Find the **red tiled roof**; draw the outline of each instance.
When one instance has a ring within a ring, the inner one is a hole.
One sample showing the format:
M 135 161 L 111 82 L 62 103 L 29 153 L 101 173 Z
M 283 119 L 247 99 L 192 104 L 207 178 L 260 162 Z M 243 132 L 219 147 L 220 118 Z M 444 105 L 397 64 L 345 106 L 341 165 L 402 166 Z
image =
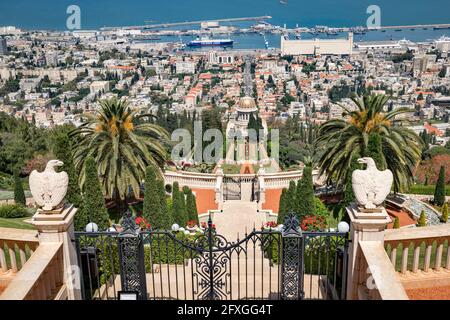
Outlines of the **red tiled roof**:
M 435 134 L 437 136 L 442 136 L 445 134 L 442 131 L 437 128 L 433 126 L 428 123 L 426 123 L 425 122 L 424 127 L 427 131 L 427 133 L 431 134 Z

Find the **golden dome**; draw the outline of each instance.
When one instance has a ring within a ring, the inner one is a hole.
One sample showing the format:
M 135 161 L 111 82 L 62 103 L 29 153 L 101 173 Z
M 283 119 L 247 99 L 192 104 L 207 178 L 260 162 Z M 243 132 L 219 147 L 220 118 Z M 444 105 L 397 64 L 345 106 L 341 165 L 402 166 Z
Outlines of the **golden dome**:
M 252 109 L 256 108 L 256 104 L 253 98 L 249 97 L 244 97 L 240 99 L 239 106 L 242 109 Z

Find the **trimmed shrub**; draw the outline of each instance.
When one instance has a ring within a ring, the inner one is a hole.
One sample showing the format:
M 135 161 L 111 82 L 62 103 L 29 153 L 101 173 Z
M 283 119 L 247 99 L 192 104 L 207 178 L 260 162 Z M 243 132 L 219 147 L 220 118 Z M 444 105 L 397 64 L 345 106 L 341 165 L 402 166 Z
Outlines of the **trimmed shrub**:
M 447 223 L 448 221 L 448 205 L 449 204 L 445 203 L 442 209 L 442 213 L 441 220 L 443 223 Z
M 399 217 L 395 217 L 394 223 L 393 225 L 393 229 L 399 229 L 400 227 Z
M 172 193 L 172 185 L 170 184 L 166 184 L 165 187 L 165 191 L 170 194 Z
M 186 195 L 190 192 L 190 188 L 187 186 L 183 186 L 182 190 L 185 195 Z
M 423 227 L 427 225 L 427 222 L 425 212 L 426 211 L 422 210 L 420 216 L 420 217 L 418 221 L 418 225 L 419 227 Z
M 28 213 L 27 209 L 23 206 L 18 204 L 8 204 L 0 206 L 0 218 L 20 218 L 25 217 L 29 214 Z

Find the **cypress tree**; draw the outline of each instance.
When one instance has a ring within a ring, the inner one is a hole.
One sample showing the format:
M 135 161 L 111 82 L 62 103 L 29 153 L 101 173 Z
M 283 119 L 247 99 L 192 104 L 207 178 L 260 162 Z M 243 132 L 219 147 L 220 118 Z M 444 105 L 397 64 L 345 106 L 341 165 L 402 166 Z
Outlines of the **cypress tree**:
M 56 137 L 53 148 L 53 152 L 56 158 L 64 163 L 60 170 L 66 172 L 69 178 L 67 193 L 65 198 L 67 202 L 74 205 L 78 210 L 74 218 L 74 229 L 79 231 L 84 230 L 86 225 L 89 221 L 87 213 L 83 206 L 83 200 L 78 182 L 78 177 L 73 160 L 73 156 L 71 152 L 71 142 L 67 135 L 68 134 L 61 133 Z
M 424 210 L 422 210 L 420 216 L 419 220 L 418 221 L 418 226 L 421 227 L 425 227 L 427 224 L 426 216 Z
M 157 184 L 158 198 L 160 202 L 160 213 L 161 215 L 158 223 L 158 227 L 161 229 L 170 230 L 171 227 L 174 222 L 174 221 L 171 210 L 169 210 L 167 202 L 167 199 L 165 190 L 164 181 L 160 179 L 158 179 L 156 183 Z
M 178 182 L 174 182 L 173 184 L 172 197 L 172 206 L 174 221 L 182 227 L 186 227 L 187 218 L 186 220 L 187 217 L 185 213 L 185 206 L 184 193 L 180 191 Z
M 279 205 L 279 207 L 277 221 L 278 224 L 284 224 L 285 220 L 287 203 L 286 204 L 287 198 L 287 191 L 289 191 L 285 188 L 284 187 L 280 196 Z
M 53 152 L 56 158 L 64 163 L 64 164 L 59 171 L 64 171 L 68 174 L 69 180 L 68 188 L 67 192 L 66 197 L 67 202 L 71 203 L 76 207 L 81 207 L 82 203 L 81 191 L 78 182 L 78 178 L 74 164 L 73 160 L 71 144 L 70 140 L 66 134 L 61 134 L 56 137 L 53 149 Z
M 186 226 L 189 219 L 188 218 L 187 207 L 186 200 L 186 196 L 184 192 L 182 190 L 179 194 L 180 199 L 179 201 L 181 205 L 182 218 L 183 226 Z
M 192 220 L 197 222 L 198 225 L 198 215 L 196 203 L 196 199 L 192 191 L 192 190 L 189 189 L 189 190 L 186 197 L 186 205 L 187 209 L 188 221 L 190 221 Z
M 302 180 L 299 182 L 301 185 L 299 189 L 298 187 L 299 193 L 297 193 L 298 213 L 299 219 L 302 220 L 306 216 L 314 216 L 315 214 L 314 194 L 312 174 L 312 166 L 306 166 L 304 167 Z
M 442 206 L 445 202 L 445 170 L 444 165 L 440 167 L 439 175 L 435 190 L 434 197 L 434 204 L 440 206 Z
M 448 205 L 449 204 L 445 203 L 442 209 L 442 213 L 441 220 L 443 223 L 447 223 L 448 221 Z
M 155 170 L 154 170 L 153 166 L 148 166 L 145 173 L 144 194 L 143 212 L 143 216 L 150 224 L 154 229 L 159 229 L 159 226 L 161 214 L 161 204 L 157 187 Z
M 26 199 L 25 194 L 23 188 L 22 182 L 19 176 L 19 172 L 16 168 L 16 170 L 14 170 L 14 197 L 15 203 L 21 205 L 25 206 L 26 204 Z
M 86 179 L 84 190 L 84 205 L 83 210 L 86 210 L 87 216 L 89 217 L 88 222 L 93 222 L 97 224 L 100 230 L 106 230 L 109 226 L 109 217 L 108 212 L 106 207 L 102 190 L 100 182 L 98 178 L 98 173 L 95 161 L 91 156 L 86 159 L 85 173 Z
M 286 198 L 286 203 L 285 210 L 286 210 L 285 214 L 289 214 L 292 212 L 296 212 L 297 208 L 295 198 L 296 200 L 296 184 L 294 181 L 290 181 L 288 191 L 287 189 Z
M 384 170 L 386 169 L 386 165 L 382 149 L 381 138 L 378 133 L 372 133 L 374 134 L 370 134 L 367 148 L 364 153 L 364 156 L 373 158 L 378 169 L 380 170 Z

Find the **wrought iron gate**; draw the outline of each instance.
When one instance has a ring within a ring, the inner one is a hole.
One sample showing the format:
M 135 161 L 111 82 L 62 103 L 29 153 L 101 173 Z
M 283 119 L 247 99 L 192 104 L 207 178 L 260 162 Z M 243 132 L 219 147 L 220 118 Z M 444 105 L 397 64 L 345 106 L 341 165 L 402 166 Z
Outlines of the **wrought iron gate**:
M 210 218 L 207 227 L 202 234 L 188 235 L 180 231 L 176 233 L 167 231 L 139 231 L 132 224 L 133 220 L 128 218 L 128 224 L 122 233 L 101 232 L 89 233 L 84 232 L 76 233 L 76 242 L 81 271 L 84 299 L 117 299 L 117 291 L 135 291 L 140 299 L 176 299 L 189 300 L 212 299 L 216 300 L 241 299 L 339 299 L 345 297 L 347 249 L 347 234 L 337 233 L 301 232 L 296 215 L 290 215 L 287 219 L 283 231 L 272 229 L 254 230 L 232 243 L 217 233 Z
M 223 180 L 224 186 L 224 200 L 241 200 L 241 180 L 238 178 L 226 177 L 225 176 Z

